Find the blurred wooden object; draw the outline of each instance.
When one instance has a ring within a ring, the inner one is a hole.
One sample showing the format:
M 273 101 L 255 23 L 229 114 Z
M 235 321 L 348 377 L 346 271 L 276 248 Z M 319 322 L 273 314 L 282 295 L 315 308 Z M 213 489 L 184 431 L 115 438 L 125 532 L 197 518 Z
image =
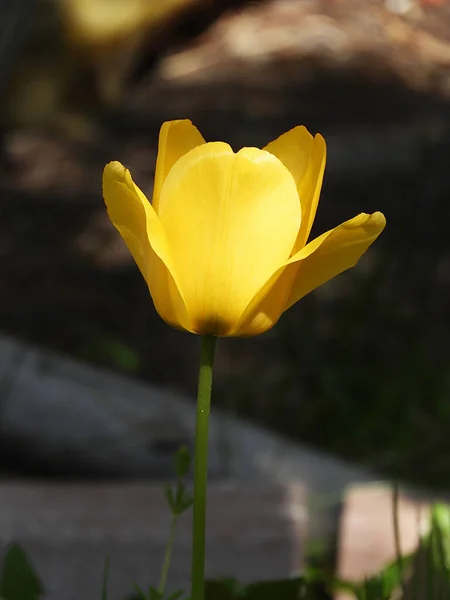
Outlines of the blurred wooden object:
M 213 0 L 130 0 L 118 0 L 112 5 L 106 0 L 40 0 L 29 44 L 22 54 L 22 61 L 11 83 L 11 96 L 6 120 L 17 125 L 42 124 L 49 127 L 62 115 L 57 124 L 82 137 L 89 137 L 89 123 L 83 124 L 79 114 L 88 114 L 93 121 L 103 110 L 121 107 L 132 89 L 130 80 L 139 63 L 147 64 L 147 74 L 154 84 L 174 84 L 173 94 L 184 92 L 187 108 L 190 104 L 186 88 L 190 86 L 223 84 L 268 89 L 297 84 L 304 85 L 319 72 L 342 73 L 358 72 L 365 81 L 399 81 L 408 88 L 445 95 L 450 94 L 450 6 L 442 3 L 423 3 L 419 11 L 413 9 L 418 3 L 413 1 L 411 10 L 396 10 L 383 0 L 305 0 L 294 2 L 287 0 L 265 0 L 261 2 Z M 181 37 L 177 28 L 185 22 L 198 25 L 187 29 Z M 260 111 L 268 103 L 260 98 Z M 152 91 L 146 87 L 147 100 Z
M 285 0 L 266 0 L 256 4 L 249 2 L 242 7 L 224 14 L 198 39 L 189 46 L 171 53 L 159 64 L 158 75 L 164 80 L 187 84 L 224 81 L 273 87 L 284 83 L 307 82 L 319 68 L 335 72 L 358 71 L 365 79 L 378 81 L 394 77 L 413 89 L 450 93 L 450 7 L 446 5 L 424 8 L 419 14 L 399 15 L 388 9 L 383 0 L 338 0 L 304 0 L 300 2 Z

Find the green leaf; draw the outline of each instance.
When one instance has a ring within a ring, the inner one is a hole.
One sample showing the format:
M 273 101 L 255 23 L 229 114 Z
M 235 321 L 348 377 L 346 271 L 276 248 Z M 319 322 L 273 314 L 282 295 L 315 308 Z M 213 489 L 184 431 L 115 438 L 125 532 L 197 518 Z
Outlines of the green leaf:
M 287 579 L 260 582 L 244 586 L 234 579 L 227 579 L 211 581 L 206 581 L 205 594 L 205 600 L 298 600 L 302 599 L 306 584 L 304 578 L 291 578 Z
M 133 587 L 137 595 L 140 600 L 147 600 L 146 596 L 142 589 L 136 584 L 133 584 Z
M 432 507 L 431 516 L 431 530 L 434 535 L 435 545 L 436 560 L 440 567 L 442 569 L 449 573 L 450 569 L 450 510 L 448 506 L 436 504 Z
M 149 600 L 162 600 L 163 596 L 163 594 L 159 592 L 160 591 L 155 588 L 156 587 L 150 586 L 148 596 Z
M 33 568 L 24 550 L 18 544 L 12 544 L 4 555 L 0 581 L 0 596 L 6 600 L 36 600 L 44 594 L 44 590 L 40 580 Z
M 164 486 L 164 494 L 167 502 L 172 512 L 176 516 L 178 516 L 187 510 L 191 506 L 193 502 L 193 498 L 188 490 L 186 490 L 182 482 L 178 481 L 176 485 L 175 492 L 169 483 Z
M 395 592 L 400 589 L 404 574 L 399 569 L 397 561 L 393 561 L 386 566 L 381 572 L 374 576 L 369 578 L 365 578 L 362 582 L 353 582 L 342 580 L 337 578 L 332 581 L 331 588 L 335 591 L 345 591 L 353 594 L 357 600 L 391 600 Z M 405 570 L 411 566 L 413 559 L 413 555 L 403 557 L 403 565 Z
M 422 537 L 420 545 L 415 557 L 413 573 L 411 578 L 410 587 L 412 591 L 419 590 L 423 591 L 427 600 L 449 600 L 450 594 L 450 512 L 448 507 L 441 505 L 434 505 L 431 511 L 430 533 Z M 418 598 L 418 593 L 413 595 Z
M 186 511 L 188 509 L 192 506 L 193 502 L 193 497 L 189 492 L 185 490 L 185 492 L 183 496 L 180 501 L 179 510 L 179 514 Z
M 136 596 L 132 596 L 127 599 L 130 600 L 177 600 L 181 597 L 184 592 L 183 590 L 177 590 L 172 593 L 167 597 L 156 588 L 153 586 L 149 586 L 148 596 L 138 585 L 134 584 L 134 588 L 136 592 Z
M 182 446 L 176 453 L 174 457 L 176 474 L 178 478 L 184 478 L 188 473 L 190 468 L 191 462 L 191 456 L 189 451 L 186 446 Z
M 185 491 L 184 484 L 180 481 L 178 481 L 176 485 L 175 492 L 175 497 L 174 504 L 176 508 L 177 512 L 179 510 Z
M 360 591 L 363 584 L 340 579 L 336 578 L 332 583 L 332 590 L 336 592 L 345 592 L 353 594 L 355 598 L 359 598 Z
M 181 597 L 184 592 L 183 590 L 178 590 L 174 592 L 171 595 L 166 598 L 166 600 L 177 600 Z
M 163 489 L 164 495 L 169 506 L 172 512 L 175 513 L 176 511 L 176 504 L 174 495 L 173 490 L 170 484 L 165 484 Z
M 292 578 L 288 579 L 284 579 L 269 581 L 255 583 L 247 586 L 244 596 L 245 600 L 276 600 L 280 599 L 287 600 L 299 600 L 305 588 L 305 580 L 302 578 Z
M 244 598 L 245 588 L 237 580 L 230 578 L 225 578 L 218 580 L 207 580 L 205 583 L 205 600 L 233 600 L 237 598 Z
M 398 560 L 396 560 L 389 564 L 382 570 L 378 576 L 382 584 L 382 592 L 385 597 L 390 598 L 394 593 L 394 592 L 400 588 L 406 579 L 405 575 L 411 570 L 414 556 L 411 554 L 402 557 L 402 569 L 399 568 Z
M 175 514 L 179 516 L 181 514 L 187 510 L 191 506 L 193 502 L 193 498 L 189 491 L 185 489 L 184 485 L 178 482 L 175 497 L 174 506 L 174 510 Z

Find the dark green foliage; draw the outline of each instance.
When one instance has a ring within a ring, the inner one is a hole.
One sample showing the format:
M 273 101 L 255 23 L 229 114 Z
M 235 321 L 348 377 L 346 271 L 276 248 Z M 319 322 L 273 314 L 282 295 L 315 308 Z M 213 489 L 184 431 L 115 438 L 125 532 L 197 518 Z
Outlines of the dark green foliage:
M 253 583 L 246 586 L 242 585 L 234 579 L 225 579 L 214 581 L 206 581 L 206 587 L 205 600 L 315 600 L 319 600 L 314 593 L 315 582 L 310 581 L 306 578 L 302 577 L 285 579 Z
M 184 593 L 184 590 L 178 590 L 167 595 L 160 592 L 159 590 L 152 586 L 150 586 L 148 591 L 146 594 L 138 585 L 134 584 L 135 593 L 129 597 L 125 600 L 177 600 L 181 598 Z
M 18 544 L 13 544 L 9 548 L 3 558 L 0 582 L 0 597 L 4 600 L 37 600 L 43 596 L 44 590 L 39 578 L 32 566 L 24 550 Z
M 186 446 L 182 446 L 176 453 L 174 458 L 175 466 L 175 470 L 178 478 L 184 478 L 188 473 L 192 462 L 190 453 Z
M 177 479 L 175 486 L 173 487 L 169 484 L 164 485 L 164 495 L 174 517 L 177 517 L 187 510 L 193 504 L 193 498 L 191 493 L 186 488 L 183 480 L 189 471 L 191 463 L 191 456 L 188 450 L 184 445 L 177 452 L 174 457 L 174 462 Z
M 450 600 L 450 510 L 447 506 L 436 505 L 432 508 L 429 532 L 423 536 L 417 552 L 387 565 L 380 573 L 361 582 L 350 582 L 326 576 L 319 570 L 308 569 L 302 577 L 261 582 L 244 585 L 232 578 L 206 581 L 205 600 L 322 600 L 324 591 L 331 599 L 333 592 L 344 591 L 351 593 L 356 600 Z M 3 558 L 0 581 L 0 600 L 40 600 L 44 594 L 44 589 L 25 552 L 19 545 L 13 544 L 8 549 Z M 189 600 L 182 589 L 164 595 L 151 585 L 146 592 L 135 584 L 135 592 L 126 600 Z M 106 559 L 102 582 L 102 600 L 107 600 L 108 596 L 107 588 L 110 559 Z
M 172 511 L 173 515 L 180 515 L 185 511 L 192 505 L 193 499 L 190 493 L 181 485 L 178 482 L 174 490 L 169 484 L 164 486 L 164 493 L 166 500 Z
M 437 505 L 432 508 L 430 532 L 422 538 L 418 551 L 413 554 L 402 558 L 401 569 L 396 561 L 387 566 L 378 574 L 361 582 L 353 582 L 335 581 L 333 586 L 335 590 L 351 592 L 357 600 L 450 600 L 450 510 L 447 506 Z
M 361 582 L 356 583 L 338 580 L 334 581 L 333 588 L 337 591 L 342 591 L 351 592 L 357 600 L 391 600 L 395 591 L 402 589 L 403 574 L 396 561 L 387 565 L 380 573 Z M 413 557 L 404 557 L 404 567 L 409 567 Z

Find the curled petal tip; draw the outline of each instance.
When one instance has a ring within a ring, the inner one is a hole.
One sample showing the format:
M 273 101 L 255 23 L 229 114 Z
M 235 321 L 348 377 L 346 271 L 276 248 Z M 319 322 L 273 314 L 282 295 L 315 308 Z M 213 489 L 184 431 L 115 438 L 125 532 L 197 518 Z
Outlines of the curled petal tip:
M 373 222 L 381 226 L 382 224 L 383 228 L 386 224 L 386 219 L 383 213 L 379 211 L 377 211 L 371 215 Z
M 316 133 L 314 136 L 314 140 L 317 141 L 318 141 L 322 144 L 326 150 L 326 142 L 324 137 L 320 133 Z
M 121 181 L 125 180 L 128 172 L 129 172 L 127 168 L 118 161 L 111 161 L 105 165 L 103 172 L 103 177 L 108 176 L 114 180 Z
M 382 232 L 386 225 L 386 219 L 383 213 L 377 211 L 370 215 L 369 216 L 366 223 L 365 222 L 365 227 L 369 232 L 373 232 L 374 236 L 378 236 Z
M 384 228 L 386 224 L 386 220 L 384 214 L 378 211 L 371 214 L 366 213 L 362 213 L 356 216 L 348 221 L 342 225 L 345 229 L 349 230 L 359 228 L 361 227 L 369 231 L 374 231 L 381 232 Z

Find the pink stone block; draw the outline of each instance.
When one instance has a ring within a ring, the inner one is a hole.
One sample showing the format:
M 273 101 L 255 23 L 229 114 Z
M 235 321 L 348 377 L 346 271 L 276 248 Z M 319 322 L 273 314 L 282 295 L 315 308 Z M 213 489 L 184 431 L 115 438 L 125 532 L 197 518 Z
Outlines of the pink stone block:
M 350 489 L 346 497 L 340 528 L 340 544 L 338 558 L 338 572 L 341 577 L 348 580 L 359 581 L 378 572 L 396 557 L 394 538 L 392 490 L 387 486 L 363 486 Z M 424 502 L 400 493 L 398 511 L 401 550 L 403 554 L 409 554 L 417 548 L 420 536 L 424 531 L 428 517 L 428 505 Z M 342 600 L 350 597 L 341 593 L 338 598 Z

